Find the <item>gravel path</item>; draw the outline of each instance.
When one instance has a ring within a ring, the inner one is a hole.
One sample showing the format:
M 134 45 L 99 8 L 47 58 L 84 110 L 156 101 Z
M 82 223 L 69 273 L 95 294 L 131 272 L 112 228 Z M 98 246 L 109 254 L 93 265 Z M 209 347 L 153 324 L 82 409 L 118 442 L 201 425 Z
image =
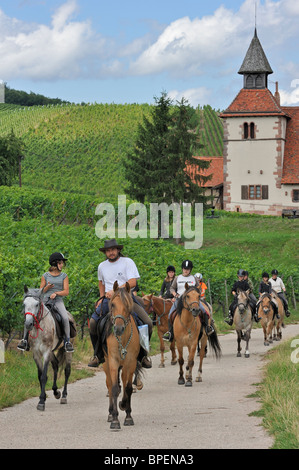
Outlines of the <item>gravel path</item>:
M 133 427 L 123 427 L 117 432 L 111 432 L 107 422 L 108 410 L 108 399 L 106 395 L 105 374 L 101 371 L 92 378 L 82 380 L 70 385 L 67 405 L 61 405 L 49 391 L 45 412 L 36 411 L 37 397 L 0 412 L 1 449 L 29 448 L 52 449 L 81 448 L 114 449 L 266 449 L 272 446 L 272 439 L 262 427 L 260 418 L 247 416 L 252 412 L 261 408 L 256 398 L 247 398 L 256 391 L 256 384 L 262 380 L 263 354 L 270 349 L 263 346 L 263 335 L 260 328 L 252 331 L 250 346 L 251 355 L 249 359 L 236 357 L 236 332 L 218 337 L 224 354 L 218 362 L 210 352 L 203 365 L 203 383 L 195 383 L 189 388 L 177 385 L 178 373 L 178 365 L 171 366 L 168 352 L 165 370 L 157 368 L 161 357 L 153 356 L 153 368 L 145 372 L 143 389 L 132 396 L 132 413 L 135 423 Z M 283 331 L 283 339 L 299 336 L 299 325 L 289 325 Z M 124 412 L 120 412 L 121 425 L 124 419 Z M 198 357 L 195 366 L 198 368 Z

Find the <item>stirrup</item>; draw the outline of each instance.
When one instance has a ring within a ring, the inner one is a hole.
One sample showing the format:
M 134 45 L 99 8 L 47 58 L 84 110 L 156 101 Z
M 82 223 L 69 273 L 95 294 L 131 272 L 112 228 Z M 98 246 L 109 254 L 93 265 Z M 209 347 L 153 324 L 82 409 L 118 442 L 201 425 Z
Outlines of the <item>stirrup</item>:
M 22 339 L 20 343 L 17 345 L 17 349 L 21 350 L 22 351 L 26 351 L 28 347 L 28 342 L 26 341 L 28 340 Z
M 66 341 L 64 348 L 65 346 L 65 351 L 69 353 L 75 352 L 74 351 L 74 349 L 72 343 L 68 341 L 67 343 Z

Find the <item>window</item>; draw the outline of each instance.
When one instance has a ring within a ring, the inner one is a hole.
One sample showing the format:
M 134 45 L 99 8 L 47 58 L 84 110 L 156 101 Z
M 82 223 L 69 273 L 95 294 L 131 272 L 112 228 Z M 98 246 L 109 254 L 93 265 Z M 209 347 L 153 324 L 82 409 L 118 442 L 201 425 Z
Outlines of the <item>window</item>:
M 243 125 L 243 139 L 246 140 L 250 138 L 250 139 L 254 139 L 255 137 L 255 126 L 254 122 L 251 122 L 250 125 L 246 122 Z
M 254 81 L 252 76 L 250 75 L 249 74 L 246 80 L 246 87 L 249 88 L 253 88 L 254 84 Z
M 248 199 L 246 200 L 268 199 L 268 185 L 252 185 L 246 186 L 248 185 L 242 185 L 241 188 L 241 199 L 244 200 Z M 298 195 L 298 201 L 299 199 L 299 194 Z M 299 189 L 298 192 L 299 193 Z
M 250 138 L 253 139 L 255 138 L 255 126 L 253 122 L 251 122 L 250 125 Z
M 258 75 L 256 78 L 256 87 L 258 88 L 262 88 L 263 86 L 263 79 L 261 75 Z
M 297 190 L 293 190 L 292 193 L 292 202 L 299 202 L 299 189 Z
M 249 132 L 248 129 L 248 123 L 244 123 L 243 128 L 243 137 L 244 139 L 248 139 Z

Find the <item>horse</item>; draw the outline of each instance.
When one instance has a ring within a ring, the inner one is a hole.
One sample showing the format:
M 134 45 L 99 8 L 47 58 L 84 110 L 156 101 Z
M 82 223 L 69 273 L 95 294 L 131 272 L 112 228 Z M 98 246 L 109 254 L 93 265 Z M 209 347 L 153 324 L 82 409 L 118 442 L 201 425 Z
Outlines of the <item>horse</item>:
M 249 341 L 251 336 L 251 332 L 253 321 L 251 308 L 249 304 L 249 296 L 250 290 L 242 291 L 238 289 L 237 294 L 237 306 L 234 313 L 234 320 L 235 327 L 237 334 L 237 357 L 241 357 L 241 340 L 246 341 L 245 358 L 250 358 L 249 345 Z
M 282 330 L 285 326 L 284 324 L 284 320 L 285 312 L 283 303 L 279 296 L 275 293 L 277 292 L 272 291 L 271 294 L 276 301 L 278 306 L 278 313 L 280 317 L 278 320 L 276 316 L 274 319 L 274 329 L 273 340 L 276 341 L 280 341 L 282 338 Z
M 274 323 L 275 313 L 274 308 L 272 304 L 272 299 L 271 294 L 267 293 L 263 293 L 259 301 L 258 312 L 258 316 L 261 321 L 262 326 L 264 335 L 264 345 L 269 347 L 269 344 L 273 342 L 272 332 L 274 327 Z
M 54 374 L 52 390 L 56 399 L 60 399 L 60 404 L 67 404 L 67 386 L 71 371 L 72 353 L 65 351 L 64 347 L 63 338 L 57 333 L 55 321 L 50 311 L 43 302 L 43 289 L 29 289 L 24 285 L 24 296 L 23 300 L 25 320 L 25 326 L 29 333 L 28 343 L 33 354 L 33 358 L 37 366 L 41 391 L 37 408 L 40 411 L 45 411 L 47 374 L 49 363 L 51 362 Z M 65 378 L 64 387 L 62 393 L 58 390 L 57 381 L 58 370 L 64 368 Z M 76 335 L 71 327 L 71 340 Z M 70 319 L 74 324 L 71 314 Z
M 118 418 L 117 401 L 120 389 L 119 384 L 119 378 L 120 370 L 123 386 L 123 394 L 121 402 L 119 404 L 119 408 L 126 412 L 124 426 L 131 426 L 135 424 L 131 415 L 131 397 L 133 389 L 132 385 L 133 375 L 135 373 L 138 380 L 141 368 L 138 358 L 140 350 L 139 332 L 134 319 L 131 313 L 133 309 L 133 302 L 130 290 L 130 286 L 127 282 L 125 286 L 120 289 L 116 280 L 112 288 L 114 292 L 110 300 L 109 307 L 109 318 L 106 325 L 106 346 L 104 343 L 104 349 L 105 361 L 103 366 L 106 376 L 106 383 L 109 393 L 109 411 L 108 420 L 111 430 L 116 430 L 120 429 L 120 423 Z
M 174 320 L 173 327 L 174 334 L 179 356 L 179 375 L 178 384 L 188 387 L 192 386 L 192 371 L 194 364 L 194 358 L 198 341 L 201 340 L 200 359 L 198 374 L 196 378 L 196 382 L 202 382 L 202 365 L 205 354 L 205 347 L 207 344 L 207 335 L 203 327 L 206 322 L 201 311 L 200 298 L 200 291 L 195 287 L 191 287 L 186 283 L 184 292 L 179 299 L 177 309 L 177 314 Z M 221 349 L 216 332 L 215 330 L 209 337 L 209 342 L 215 353 L 216 357 L 220 357 L 221 353 Z M 186 368 L 187 372 L 185 382 L 183 367 L 184 363 L 183 352 L 183 346 L 188 346 L 188 364 Z
M 164 354 L 165 348 L 163 336 L 169 329 L 168 322 L 168 314 L 172 305 L 171 301 L 155 296 L 151 294 L 152 295 L 146 295 L 142 297 L 144 307 L 148 314 L 154 312 L 156 317 L 156 321 L 157 331 L 160 342 L 161 361 L 158 368 L 165 368 L 165 363 Z M 175 348 L 175 341 L 171 341 L 170 348 L 172 354 L 171 365 L 175 365 L 177 362 L 177 358 Z

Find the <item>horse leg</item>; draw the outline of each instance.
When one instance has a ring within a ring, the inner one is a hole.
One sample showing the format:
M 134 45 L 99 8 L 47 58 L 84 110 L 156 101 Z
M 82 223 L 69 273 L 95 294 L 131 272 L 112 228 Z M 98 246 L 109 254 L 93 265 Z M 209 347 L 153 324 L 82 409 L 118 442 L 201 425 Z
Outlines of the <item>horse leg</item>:
M 241 332 L 239 329 L 237 332 L 237 357 L 241 357 L 241 349 L 242 351 L 241 342 Z
M 245 358 L 249 358 L 250 356 L 249 347 L 249 343 L 251 335 L 251 330 L 247 330 L 249 331 L 246 331 L 245 336 L 246 343 Z
M 198 374 L 196 378 L 196 382 L 202 382 L 202 368 L 203 360 L 206 355 L 207 336 L 205 335 L 204 335 L 201 341 L 200 352 L 200 361 L 199 365 Z
M 164 342 L 161 331 L 159 326 L 157 327 L 158 335 L 160 343 L 161 361 L 159 365 L 159 368 L 164 368 L 165 366 L 165 362 L 164 355 L 165 347 Z
M 120 428 L 120 423 L 118 417 L 117 401 L 119 393 L 119 383 L 118 379 L 119 375 L 118 366 L 117 364 L 114 365 L 110 363 L 109 366 L 110 371 L 109 376 L 110 374 L 111 386 L 110 384 L 111 392 L 109 389 L 110 403 L 109 410 L 109 414 L 111 414 L 112 418 L 110 428 L 112 430 L 119 430 Z
M 38 375 L 40 383 L 41 391 L 41 393 L 39 397 L 39 402 L 36 408 L 40 411 L 44 411 L 45 409 L 46 394 L 45 390 L 47 381 L 47 373 L 49 362 L 49 360 L 47 356 L 44 360 L 44 364 L 42 369 L 40 366 L 41 365 L 36 362 L 38 367 Z
M 170 345 L 170 348 L 172 355 L 171 365 L 176 365 L 177 363 L 177 357 L 175 347 L 175 340 L 173 340 Z
M 183 369 L 184 362 L 183 355 L 183 348 L 181 345 L 179 348 L 178 346 L 179 362 L 179 375 L 178 384 L 181 385 L 185 384 L 184 374 Z
M 54 374 L 53 380 L 53 384 L 52 388 L 54 395 L 56 399 L 59 399 L 61 395 L 61 393 L 58 389 L 57 384 L 58 366 L 58 361 L 55 355 L 53 353 L 53 357 L 51 361 L 52 366 L 53 370 L 53 376 Z
M 62 397 L 60 401 L 61 404 L 67 404 L 67 387 L 68 381 L 71 371 L 71 358 L 69 358 L 70 353 L 65 353 L 63 354 L 67 354 L 67 362 L 65 368 L 65 379 L 64 386 L 62 394 Z
M 132 370 L 128 373 L 123 370 L 122 374 L 124 391 L 122 400 L 119 405 L 120 409 L 125 411 L 126 413 L 126 417 L 124 421 L 124 426 L 131 426 L 135 424 L 131 415 L 132 408 L 131 410 L 131 398 L 133 390 L 132 384 L 133 372 Z

